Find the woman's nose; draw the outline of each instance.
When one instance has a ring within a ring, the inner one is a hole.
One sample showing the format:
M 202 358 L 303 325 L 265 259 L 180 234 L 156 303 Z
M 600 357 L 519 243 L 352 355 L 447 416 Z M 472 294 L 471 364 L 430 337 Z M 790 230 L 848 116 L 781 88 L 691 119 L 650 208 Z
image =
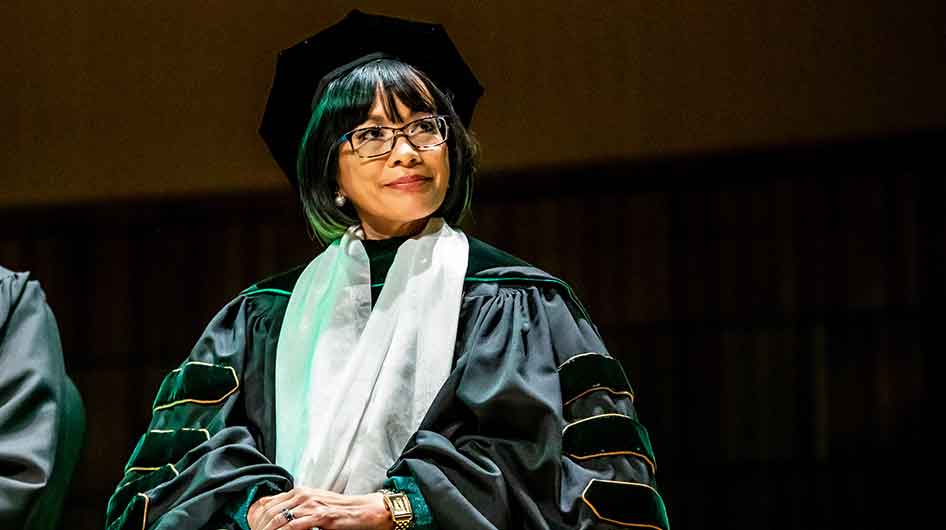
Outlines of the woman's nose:
M 412 164 L 420 161 L 420 156 L 417 150 L 409 140 L 405 134 L 400 133 L 395 136 L 391 154 L 389 159 L 395 164 Z

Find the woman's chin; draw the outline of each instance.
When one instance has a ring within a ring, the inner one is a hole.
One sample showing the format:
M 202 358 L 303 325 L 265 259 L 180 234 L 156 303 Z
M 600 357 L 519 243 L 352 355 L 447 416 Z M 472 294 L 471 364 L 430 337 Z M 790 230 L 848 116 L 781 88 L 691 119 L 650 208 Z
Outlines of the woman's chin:
M 420 220 L 426 219 L 432 215 L 439 207 L 442 203 L 442 199 L 438 201 L 433 197 L 429 196 L 415 196 L 411 197 L 403 197 L 398 200 L 389 201 L 387 205 L 388 215 L 383 215 L 384 218 L 401 220 L 403 222 L 414 222 Z

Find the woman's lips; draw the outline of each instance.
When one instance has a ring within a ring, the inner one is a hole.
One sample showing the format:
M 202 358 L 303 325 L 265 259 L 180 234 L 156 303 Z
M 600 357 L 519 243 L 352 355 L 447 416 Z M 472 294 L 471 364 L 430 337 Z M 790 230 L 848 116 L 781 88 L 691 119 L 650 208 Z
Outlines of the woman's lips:
M 409 176 L 402 177 L 386 184 L 385 186 L 393 189 L 409 191 L 422 189 L 424 187 L 432 180 L 432 178 L 419 175 L 407 175 Z

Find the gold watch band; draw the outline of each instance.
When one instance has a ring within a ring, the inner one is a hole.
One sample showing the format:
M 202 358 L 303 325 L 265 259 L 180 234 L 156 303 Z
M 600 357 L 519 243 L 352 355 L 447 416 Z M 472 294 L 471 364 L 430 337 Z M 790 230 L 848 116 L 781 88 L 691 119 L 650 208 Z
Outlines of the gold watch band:
M 379 491 L 383 494 L 384 504 L 390 513 L 396 530 L 407 530 L 413 526 L 413 519 L 414 519 L 412 507 L 409 499 L 406 494 L 384 489 Z

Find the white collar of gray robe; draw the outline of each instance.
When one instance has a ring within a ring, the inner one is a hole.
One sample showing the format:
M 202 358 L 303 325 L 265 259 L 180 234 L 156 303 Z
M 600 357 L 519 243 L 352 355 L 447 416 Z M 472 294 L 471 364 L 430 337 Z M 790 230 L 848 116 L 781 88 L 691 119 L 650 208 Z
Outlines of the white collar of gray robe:
M 469 256 L 466 235 L 434 217 L 419 235 L 400 244 L 380 295 L 372 311 L 369 259 L 362 243 L 363 231 L 353 226 L 308 265 L 295 284 L 280 331 L 276 362 L 276 463 L 294 475 L 297 485 L 325 489 L 340 493 L 359 494 L 378 490 L 387 472 L 414 433 L 451 370 L 464 277 Z

